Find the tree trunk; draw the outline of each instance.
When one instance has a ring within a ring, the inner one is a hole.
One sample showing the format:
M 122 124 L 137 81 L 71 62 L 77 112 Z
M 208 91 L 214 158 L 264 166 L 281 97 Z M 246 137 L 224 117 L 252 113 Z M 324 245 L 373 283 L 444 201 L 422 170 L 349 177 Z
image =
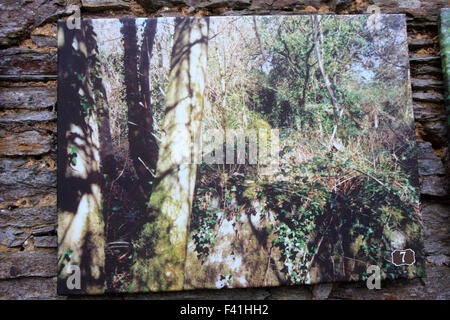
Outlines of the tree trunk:
M 143 33 L 143 40 L 140 53 L 138 49 L 136 23 L 134 19 L 122 19 L 123 26 L 121 30 L 124 36 L 124 65 L 126 92 L 128 105 L 128 136 L 130 156 L 133 162 L 134 167 L 139 180 L 139 185 L 141 190 L 143 202 L 150 196 L 157 162 L 158 148 L 155 137 L 153 135 L 153 112 L 151 102 L 151 96 L 149 74 L 150 59 L 155 38 L 157 19 L 147 19 Z
M 110 116 L 110 108 L 108 103 L 106 91 L 102 81 L 105 65 L 101 66 L 97 64 L 97 68 L 93 69 L 90 75 L 92 82 L 93 89 L 91 93 L 94 98 L 95 107 L 98 126 L 100 159 L 101 167 L 102 211 L 105 223 L 105 237 L 107 242 L 109 239 L 108 230 L 109 218 L 111 217 L 112 207 L 112 184 L 117 176 L 117 165 L 111 131 Z M 97 52 L 97 48 L 95 45 L 95 52 Z M 106 271 L 108 274 L 107 265 L 106 267 Z M 95 60 L 93 65 L 96 65 Z
M 343 114 L 343 110 L 340 106 L 333 88 L 327 73 L 325 69 L 323 56 L 321 48 L 323 36 L 321 20 L 321 16 L 312 17 L 313 21 L 314 31 L 314 37 L 315 49 L 318 63 L 325 85 L 330 97 L 333 107 L 335 122 L 329 144 L 330 149 L 333 144 L 335 136 L 337 132 L 339 125 L 339 121 Z
M 145 224 L 140 234 L 137 244 L 135 260 L 132 268 L 133 278 L 130 291 L 142 291 L 179 290 L 183 289 L 185 256 L 187 241 L 187 231 L 193 198 L 196 174 L 196 163 L 190 158 L 199 152 L 198 147 L 194 142 L 195 135 L 200 129 L 204 100 L 204 92 L 206 80 L 207 52 L 208 20 L 203 18 L 176 18 L 175 23 L 174 43 L 172 51 L 166 110 L 163 126 L 165 134 L 161 143 L 157 167 L 157 176 L 149 203 L 148 215 L 152 221 Z
M 104 291 L 105 278 L 104 273 L 105 242 L 104 235 L 104 221 L 102 213 L 102 195 L 101 191 L 102 181 L 100 155 L 100 141 L 95 92 L 96 84 L 94 79 L 97 66 L 97 47 L 92 25 L 86 21 L 82 21 L 80 30 L 69 30 L 64 22 L 60 23 L 58 32 L 59 52 L 59 76 L 58 97 L 60 102 L 58 116 L 59 153 L 58 160 L 58 226 L 58 292 L 65 293 L 73 289 L 80 289 L 86 293 L 100 293 Z M 75 266 L 80 269 L 81 288 L 70 288 L 67 284 L 67 278 L 72 275 L 72 271 Z
M 106 188 L 114 179 L 117 172 L 115 155 L 111 132 L 109 108 L 105 90 L 102 83 L 101 76 L 95 78 L 94 87 L 94 92 L 97 114 L 99 130 L 100 155 L 102 166 L 102 173 L 104 174 L 105 186 Z

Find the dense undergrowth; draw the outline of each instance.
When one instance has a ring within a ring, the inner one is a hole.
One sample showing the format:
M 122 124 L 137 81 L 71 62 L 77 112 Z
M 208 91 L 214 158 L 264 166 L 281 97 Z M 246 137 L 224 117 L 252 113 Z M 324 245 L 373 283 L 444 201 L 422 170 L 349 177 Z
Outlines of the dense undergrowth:
M 235 215 L 239 220 L 241 215 L 255 212 L 254 201 L 262 203 L 265 214 L 275 214 L 277 222 L 266 226 L 267 233 L 275 235 L 272 245 L 279 248 L 284 267 L 281 271 L 287 273 L 291 283 L 306 283 L 317 280 L 317 272 L 311 272 L 315 268 L 320 271 L 320 277 L 336 280 L 343 279 L 365 279 L 368 265 L 377 265 L 382 268 L 384 278 L 407 277 L 423 273 L 421 269 L 392 266 L 391 253 L 396 245 L 420 250 L 422 238 L 418 208 L 418 194 L 414 187 L 416 180 L 406 173 L 400 163 L 390 162 L 392 166 L 368 165 L 363 156 L 346 151 L 321 152 L 322 157 L 310 152 L 308 159 L 295 166 L 287 160 L 289 153 L 283 153 L 291 147 L 285 147 L 282 152 L 281 169 L 276 176 L 259 176 L 257 168 L 246 167 L 239 171 L 233 166 L 212 166 L 203 163 L 200 167 L 191 223 L 191 230 L 200 256 L 205 258 L 216 243 L 216 236 L 221 219 Z M 414 157 L 413 148 L 403 148 L 404 154 L 399 156 L 406 158 Z M 416 260 L 424 259 L 417 255 Z

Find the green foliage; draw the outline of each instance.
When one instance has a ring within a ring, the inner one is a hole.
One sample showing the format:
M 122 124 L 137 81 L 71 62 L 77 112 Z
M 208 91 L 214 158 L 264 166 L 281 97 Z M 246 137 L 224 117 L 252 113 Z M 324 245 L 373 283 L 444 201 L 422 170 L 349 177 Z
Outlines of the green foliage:
M 241 208 L 247 212 L 253 210 L 252 201 L 256 199 L 265 206 L 264 211 L 276 213 L 278 222 L 272 226 L 266 226 L 267 233 L 274 234 L 273 245 L 279 248 L 284 266 L 284 270 L 294 284 L 308 281 L 311 268 L 317 266 L 317 256 L 333 257 L 334 261 L 356 260 L 355 269 L 345 271 L 340 263 L 330 273 L 330 277 L 337 277 L 343 273 L 352 271 L 359 276 L 367 266 L 358 261 L 379 265 L 386 271 L 386 277 L 406 276 L 406 268 L 393 267 L 387 258 L 392 251 L 391 242 L 392 230 L 407 231 L 408 247 L 421 248 L 421 237 L 418 218 L 413 208 L 418 201 L 418 193 L 410 183 L 414 183 L 401 167 L 390 161 L 381 160 L 380 166 L 373 167 L 359 158 L 345 152 L 336 154 L 329 153 L 324 157 L 315 156 L 296 166 L 291 164 L 288 169 L 283 167 L 280 173 L 286 177 L 285 181 L 276 182 L 258 178 L 249 171 L 233 175 L 224 184 L 219 179 L 219 174 L 206 165 L 202 165 L 200 170 L 203 180 L 199 181 L 195 198 L 191 226 L 197 245 L 197 249 L 203 256 L 207 255 L 214 244 L 215 228 L 221 216 L 217 213 L 239 215 Z M 221 205 L 215 208 L 204 205 L 214 196 L 219 196 Z M 237 199 L 238 210 L 226 206 L 230 199 Z M 403 159 L 410 152 L 410 148 L 403 148 L 403 153 L 398 153 L 398 158 Z M 291 151 L 292 147 L 286 147 L 282 154 Z M 282 134 L 284 140 L 290 140 L 289 135 Z
M 211 207 L 201 211 L 199 202 L 194 202 L 192 216 L 197 218 L 192 226 L 196 230 L 194 237 L 196 241 L 197 245 L 197 251 L 204 253 L 208 253 L 211 247 L 216 243 L 215 236 L 215 232 L 214 228 L 218 221 L 218 217 L 217 216 L 218 210 Z M 196 195 L 201 196 L 202 189 L 200 187 L 199 190 L 200 194 Z
M 421 248 L 418 216 L 414 213 L 414 205 L 418 200 L 418 194 L 401 170 L 381 172 L 365 167 L 364 168 L 346 159 L 337 160 L 315 157 L 298 167 L 299 174 L 295 177 L 301 184 L 284 183 L 266 186 L 264 196 L 268 198 L 267 209 L 280 213 L 278 218 L 283 222 L 276 228 L 277 237 L 273 243 L 280 248 L 284 261 L 285 269 L 295 284 L 307 281 L 308 272 L 314 265 L 316 255 L 325 254 L 337 260 L 343 257 L 365 261 L 368 264 L 380 265 L 387 273 L 387 277 L 397 277 L 405 274 L 406 268 L 391 267 L 389 256 L 392 251 L 389 233 L 384 232 L 388 228 L 392 230 L 403 230 L 414 229 L 416 233 L 408 232 L 409 247 Z M 329 182 L 344 175 L 348 171 L 358 173 L 346 183 L 338 186 Z M 343 272 L 339 267 L 331 272 L 331 277 Z M 365 264 L 356 269 L 361 272 L 365 269 Z M 339 235 L 344 238 L 339 240 Z
M 77 156 L 78 150 L 74 145 L 70 145 L 69 148 L 70 149 L 69 154 L 69 158 L 71 163 L 75 166 L 77 165 Z

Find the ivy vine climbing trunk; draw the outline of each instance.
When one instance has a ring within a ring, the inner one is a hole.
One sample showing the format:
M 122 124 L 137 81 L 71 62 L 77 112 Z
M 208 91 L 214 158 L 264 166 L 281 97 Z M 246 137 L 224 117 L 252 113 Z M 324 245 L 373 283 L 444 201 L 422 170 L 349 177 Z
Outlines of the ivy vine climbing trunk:
M 333 106 L 333 110 L 335 121 L 332 134 L 330 138 L 329 145 L 330 149 L 333 144 L 339 126 L 339 122 L 343 114 L 343 109 L 340 105 L 336 94 L 335 89 L 329 79 L 329 77 L 324 65 L 324 54 L 322 49 L 324 40 L 323 39 L 323 31 L 321 17 L 319 16 L 315 16 L 311 18 L 313 22 L 314 32 L 314 44 L 317 60 L 322 77 Z
M 91 21 L 82 21 L 80 29 L 70 30 L 64 22 L 59 23 L 58 38 L 59 83 L 58 87 L 59 115 L 58 128 L 58 212 L 58 222 L 59 226 L 58 239 L 58 292 L 63 293 L 73 292 L 98 293 L 104 292 L 105 278 L 104 272 L 105 256 L 104 219 L 102 209 L 103 197 L 102 193 L 101 154 L 101 145 L 100 132 L 101 128 L 98 114 L 105 106 L 101 99 L 101 79 L 97 77 L 98 66 L 96 38 Z M 68 283 L 69 278 L 79 267 L 80 287 Z
M 129 290 L 139 291 L 182 290 L 184 283 L 184 273 L 187 239 L 187 231 L 192 205 L 195 183 L 197 165 L 190 157 L 198 153 L 198 147 L 194 142 L 194 138 L 200 127 L 204 102 L 204 92 L 206 80 L 207 54 L 207 41 L 209 22 L 208 18 L 176 18 L 175 23 L 174 43 L 172 49 L 170 74 L 166 97 L 166 107 L 163 125 L 164 136 L 160 145 L 155 183 L 148 205 L 149 222 L 144 225 L 136 245 L 136 252 L 132 269 L 133 280 Z
M 151 189 L 156 167 L 158 152 L 158 146 L 154 136 L 153 119 L 153 111 L 151 103 L 151 97 L 149 73 L 150 62 L 156 31 L 157 19 L 147 19 L 144 27 L 142 44 L 139 51 L 138 44 L 136 22 L 134 19 L 121 19 L 123 25 L 121 29 L 124 41 L 124 71 L 127 101 L 128 105 L 128 137 L 130 157 L 139 180 L 140 198 L 140 202 L 145 203 L 150 195 Z

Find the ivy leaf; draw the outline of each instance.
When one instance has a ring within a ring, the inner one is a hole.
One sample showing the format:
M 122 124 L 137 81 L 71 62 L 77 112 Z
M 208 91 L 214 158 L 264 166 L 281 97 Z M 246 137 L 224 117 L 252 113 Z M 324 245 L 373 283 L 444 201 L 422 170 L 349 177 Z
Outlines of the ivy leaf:
M 78 150 L 74 145 L 70 145 L 69 149 L 70 147 L 70 153 L 73 154 L 78 152 Z

